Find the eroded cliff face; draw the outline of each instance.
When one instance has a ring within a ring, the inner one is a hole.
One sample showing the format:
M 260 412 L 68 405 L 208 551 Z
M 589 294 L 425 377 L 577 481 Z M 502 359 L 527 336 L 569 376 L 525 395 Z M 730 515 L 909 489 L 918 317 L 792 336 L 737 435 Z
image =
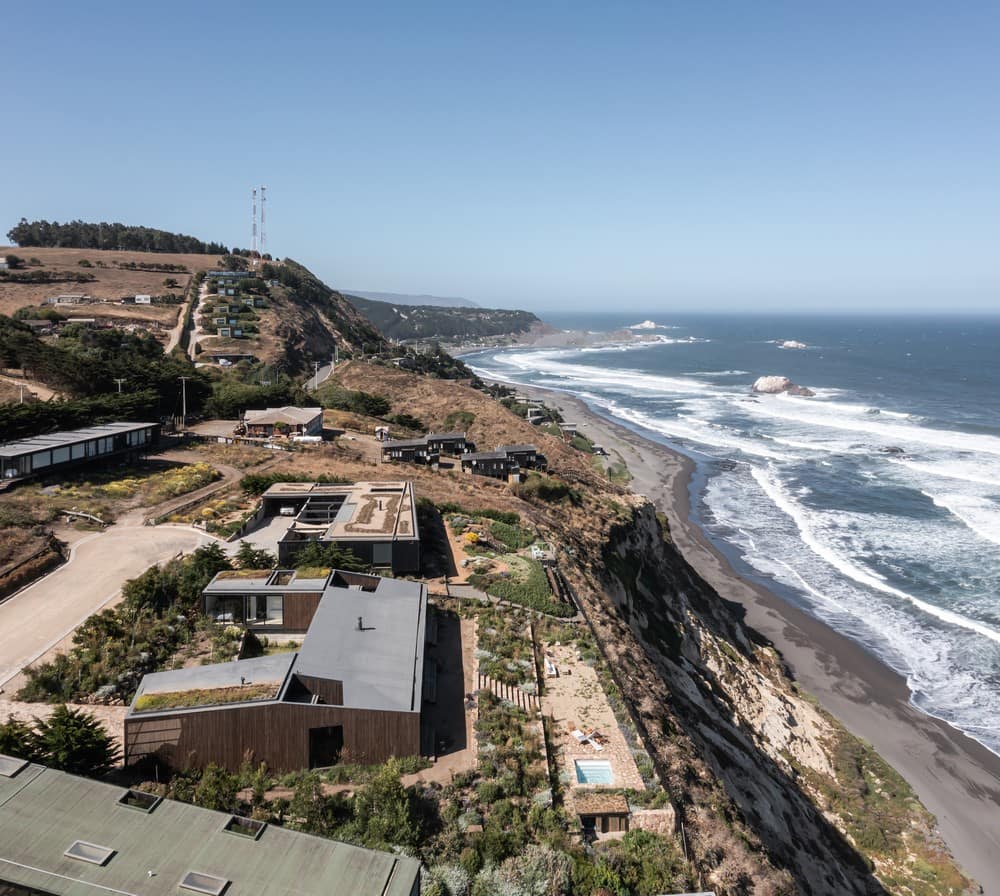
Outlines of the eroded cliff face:
M 932 821 L 899 777 L 874 754 L 794 687 L 774 650 L 742 623 L 742 608 L 724 600 L 694 572 L 670 541 L 651 503 L 636 498 L 605 526 L 574 528 L 576 568 L 565 570 L 643 731 L 684 826 L 684 834 L 706 885 L 722 893 L 771 894 L 799 892 L 804 894 L 961 893 L 969 888 L 934 834 Z M 594 547 L 603 530 L 602 548 Z

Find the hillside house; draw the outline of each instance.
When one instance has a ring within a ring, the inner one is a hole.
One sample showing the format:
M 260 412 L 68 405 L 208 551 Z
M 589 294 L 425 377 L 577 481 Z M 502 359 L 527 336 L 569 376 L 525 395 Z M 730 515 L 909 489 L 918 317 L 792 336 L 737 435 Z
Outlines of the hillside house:
M 475 450 L 475 444 L 468 440 L 465 432 L 445 432 L 443 433 L 428 433 L 425 437 L 428 450 L 455 457 Z
M 408 440 L 389 440 L 382 443 L 381 454 L 383 462 L 396 462 L 426 464 L 434 464 L 439 461 L 440 455 L 438 451 L 431 451 L 426 438 Z
M 291 435 L 322 435 L 323 423 L 323 409 L 319 407 L 305 408 L 288 406 L 280 408 L 268 408 L 264 410 L 249 410 L 243 415 L 248 437 L 272 438 L 276 432 Z M 225 328 L 220 328 L 220 336 Z
M 155 447 L 159 439 L 160 427 L 158 423 L 130 423 L 120 422 L 93 426 L 88 428 L 54 433 L 0 444 L 0 479 L 15 479 L 56 472 L 73 467 L 105 460 L 137 457 Z
M 433 683 L 433 666 L 425 671 L 424 657 L 428 608 L 425 584 L 326 569 L 321 578 L 306 580 L 298 591 L 294 570 L 276 570 L 266 579 L 216 578 L 205 591 L 204 605 L 210 616 L 228 621 L 227 608 L 270 606 L 279 598 L 283 603 L 282 618 L 306 630 L 299 651 L 211 665 L 164 671 L 144 676 L 125 719 L 125 764 L 150 756 L 172 767 L 219 765 L 236 771 L 249 755 L 279 772 L 334 765 L 344 753 L 354 761 L 369 764 L 421 753 L 421 717 L 425 679 Z M 221 588 L 232 585 L 228 597 L 219 594 Z
M 547 459 L 534 444 L 517 444 L 500 446 L 496 450 L 504 453 L 509 457 L 517 461 L 522 468 L 543 471 L 547 470 Z
M 504 451 L 489 451 L 485 452 L 474 452 L 463 455 L 461 459 L 461 467 L 463 472 L 513 482 L 520 482 L 520 467 L 516 459 L 509 457 Z
M 45 300 L 46 304 L 61 306 L 67 305 L 88 304 L 94 301 L 92 296 L 80 294 L 67 294 L 50 297 Z
M 391 482 L 359 482 L 352 484 L 301 483 L 275 483 L 262 496 L 261 517 L 292 516 L 292 522 L 277 543 L 279 563 L 286 563 L 311 540 L 349 549 L 363 561 L 377 568 L 391 569 L 394 574 L 419 572 L 420 566 L 420 540 L 412 482 Z

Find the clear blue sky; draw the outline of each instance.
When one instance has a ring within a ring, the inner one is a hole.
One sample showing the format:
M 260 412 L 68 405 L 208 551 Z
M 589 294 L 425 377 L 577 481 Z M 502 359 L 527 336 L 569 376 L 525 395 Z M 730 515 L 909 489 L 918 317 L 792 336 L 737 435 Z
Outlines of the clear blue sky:
M 296 257 L 337 287 L 462 296 L 484 303 L 545 309 L 873 308 L 996 309 L 1000 306 L 1000 7 L 996 2 L 692 3 L 329 3 L 15 3 L 3 14 L 0 233 L 21 218 L 122 220 L 249 246 L 249 187 L 269 186 L 269 245 L 277 255 Z

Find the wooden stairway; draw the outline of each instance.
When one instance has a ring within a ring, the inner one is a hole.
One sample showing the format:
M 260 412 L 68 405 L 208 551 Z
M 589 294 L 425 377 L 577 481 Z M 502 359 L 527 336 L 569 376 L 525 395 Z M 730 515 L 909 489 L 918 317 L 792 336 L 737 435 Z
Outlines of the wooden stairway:
M 478 689 L 490 691 L 498 698 L 512 703 L 527 712 L 532 713 L 538 711 L 540 707 L 538 696 L 525 693 L 521 688 L 498 681 L 487 675 L 478 673 Z

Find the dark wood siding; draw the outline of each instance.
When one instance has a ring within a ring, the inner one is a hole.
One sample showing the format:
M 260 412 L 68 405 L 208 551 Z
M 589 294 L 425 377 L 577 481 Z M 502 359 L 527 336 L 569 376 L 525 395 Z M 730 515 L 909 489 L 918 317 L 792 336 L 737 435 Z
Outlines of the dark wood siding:
M 331 705 L 341 705 L 343 701 L 343 682 L 338 680 L 315 678 L 315 677 L 295 674 L 295 676 L 310 693 L 318 696 L 323 703 Z
M 174 768 L 201 767 L 214 762 L 235 772 L 246 758 L 254 762 L 266 762 L 269 768 L 282 773 L 309 767 L 309 728 L 343 725 L 345 760 L 368 764 L 382 762 L 392 756 L 418 755 L 420 751 L 420 717 L 418 712 L 392 712 L 295 703 L 270 703 L 258 705 L 243 705 L 144 717 L 140 714 L 125 719 L 126 762 L 130 764 L 150 755 Z
M 284 596 L 282 630 L 290 632 L 306 632 L 311 622 L 322 597 L 322 593 L 307 593 L 285 592 Z

